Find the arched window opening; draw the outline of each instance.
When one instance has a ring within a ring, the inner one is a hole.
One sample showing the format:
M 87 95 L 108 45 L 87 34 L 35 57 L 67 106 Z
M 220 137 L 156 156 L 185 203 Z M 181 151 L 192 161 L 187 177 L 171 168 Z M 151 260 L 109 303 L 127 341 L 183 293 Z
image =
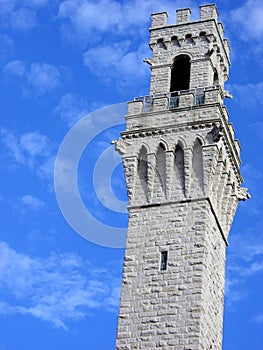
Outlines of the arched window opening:
M 147 195 L 147 155 L 147 151 L 145 146 L 141 146 L 143 147 L 141 148 L 138 160 L 138 176 L 140 184 L 139 188 L 139 192 L 138 195 L 139 195 L 143 194 L 146 199 Z
M 170 91 L 173 92 L 173 91 L 188 90 L 190 85 L 190 57 L 186 55 L 181 55 L 177 57 L 176 57 L 172 66 L 171 71 L 171 78 Z
M 175 169 L 175 188 L 177 196 L 179 193 L 180 195 L 185 193 L 185 172 L 184 157 L 184 153 L 182 147 L 178 144 L 177 143 L 175 150 L 175 157 L 174 161 Z
M 163 143 L 161 142 L 157 150 L 156 157 L 156 184 L 155 189 L 156 193 L 160 192 L 160 196 L 161 195 L 165 193 L 166 177 L 166 158 L 165 147 Z
M 203 159 L 202 146 L 201 141 L 197 138 L 194 144 L 193 151 L 192 167 L 193 171 L 193 189 L 195 189 L 197 194 L 198 193 L 202 193 L 203 191 Z
M 213 82 L 213 86 L 219 85 L 219 79 L 217 71 L 214 72 Z

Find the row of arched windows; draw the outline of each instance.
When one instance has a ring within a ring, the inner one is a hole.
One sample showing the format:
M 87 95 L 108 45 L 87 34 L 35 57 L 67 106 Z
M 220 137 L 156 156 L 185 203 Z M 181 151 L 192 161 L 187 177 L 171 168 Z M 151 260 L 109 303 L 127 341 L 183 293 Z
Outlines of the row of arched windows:
M 187 171 L 185 163 L 185 151 L 180 143 L 177 144 L 171 156 L 171 152 L 168 154 L 164 143 L 160 142 L 155 154 L 154 160 L 149 158 L 147 149 L 144 145 L 141 147 L 138 159 L 138 168 L 137 166 L 138 179 L 136 187 L 136 198 L 140 198 L 149 200 L 149 196 L 151 197 L 151 201 L 156 202 L 162 201 L 169 196 L 172 199 L 178 199 L 186 196 L 186 187 L 189 186 L 202 193 L 203 189 L 203 166 L 202 145 L 199 139 L 196 139 L 192 152 L 191 166 Z M 186 173 L 191 182 L 186 181 Z

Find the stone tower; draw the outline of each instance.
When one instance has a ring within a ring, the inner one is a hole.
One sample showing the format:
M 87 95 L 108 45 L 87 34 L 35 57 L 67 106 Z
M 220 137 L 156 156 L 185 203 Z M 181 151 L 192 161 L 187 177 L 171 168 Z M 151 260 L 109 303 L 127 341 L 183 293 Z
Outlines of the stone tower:
M 151 66 L 150 96 L 137 98 L 128 103 L 127 126 L 116 144 L 116 149 L 122 154 L 129 200 L 129 220 L 118 325 L 116 350 L 155 349 L 197 350 L 222 349 L 222 327 L 224 292 L 225 253 L 228 235 L 239 200 L 245 200 L 248 196 L 246 189 L 240 187 L 242 180 L 240 173 L 239 142 L 235 139 L 233 126 L 228 122 L 228 113 L 223 101 L 230 96 L 224 89 L 224 84 L 227 79 L 230 62 L 228 41 L 224 37 L 223 25 L 218 21 L 218 13 L 215 5 L 200 6 L 200 20 L 190 21 L 191 10 L 187 8 L 177 10 L 176 24 L 167 25 L 167 12 L 153 14 L 150 32 L 150 47 L 153 52 L 152 58 L 144 60 Z

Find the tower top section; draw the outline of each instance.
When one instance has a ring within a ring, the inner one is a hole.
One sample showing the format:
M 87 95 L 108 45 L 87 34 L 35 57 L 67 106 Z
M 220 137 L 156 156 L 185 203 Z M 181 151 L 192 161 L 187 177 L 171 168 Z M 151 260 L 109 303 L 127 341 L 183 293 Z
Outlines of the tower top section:
M 201 21 L 214 19 L 216 22 L 218 19 L 218 12 L 215 4 L 210 4 L 206 5 L 201 5 L 200 8 L 200 19 Z M 185 8 L 181 9 L 177 9 L 176 12 L 177 15 L 176 20 L 176 24 L 184 24 L 190 22 L 191 9 L 189 8 Z M 156 27 L 165 26 L 166 26 L 166 23 L 168 16 L 167 12 L 161 12 L 157 13 L 153 13 L 152 16 L 152 28 Z
M 150 41 L 149 45 L 153 53 L 153 57 L 145 61 L 151 65 L 152 74 L 150 94 L 178 91 L 215 86 L 219 86 L 223 90 L 225 81 L 228 80 L 228 74 L 230 63 L 230 48 L 227 40 L 224 36 L 224 31 L 222 23 L 218 21 L 218 12 L 215 4 L 200 6 L 200 19 L 191 21 L 191 10 L 188 8 L 178 9 L 176 12 L 176 24 L 167 24 L 168 13 L 164 12 L 151 14 L 152 20 L 150 31 Z M 182 74 L 184 77 L 184 82 L 180 82 Z M 168 70 L 172 70 L 172 74 L 167 74 Z

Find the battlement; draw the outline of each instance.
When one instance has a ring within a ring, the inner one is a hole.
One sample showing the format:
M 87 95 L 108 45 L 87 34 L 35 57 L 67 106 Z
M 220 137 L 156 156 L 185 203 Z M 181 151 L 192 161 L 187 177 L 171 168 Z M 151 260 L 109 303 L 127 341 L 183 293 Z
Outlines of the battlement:
M 224 36 L 224 29 L 222 23 L 218 21 L 218 12 L 215 4 L 200 6 L 200 19 L 191 21 L 191 8 L 183 8 L 176 11 L 176 24 L 167 24 L 167 20 L 168 16 L 166 12 L 152 14 L 152 25 L 150 29 L 150 41 L 149 45 L 154 55 L 149 59 L 144 59 L 151 67 L 151 78 L 150 95 L 154 94 L 184 90 L 220 85 L 223 90 L 224 84 L 228 79 L 228 74 L 230 63 L 230 48 L 227 40 Z
M 200 8 L 200 20 L 202 21 L 207 20 L 211 20 L 212 19 L 216 21 L 218 20 L 218 12 L 215 4 L 210 4 L 206 5 L 201 5 Z M 177 9 L 176 12 L 176 24 L 185 24 L 190 22 L 191 20 L 191 9 L 189 8 L 184 8 L 182 9 Z M 152 19 L 152 28 L 160 27 L 162 26 L 166 26 L 167 24 L 167 20 L 168 16 L 167 12 L 162 12 L 158 13 L 155 13 L 151 15 Z

